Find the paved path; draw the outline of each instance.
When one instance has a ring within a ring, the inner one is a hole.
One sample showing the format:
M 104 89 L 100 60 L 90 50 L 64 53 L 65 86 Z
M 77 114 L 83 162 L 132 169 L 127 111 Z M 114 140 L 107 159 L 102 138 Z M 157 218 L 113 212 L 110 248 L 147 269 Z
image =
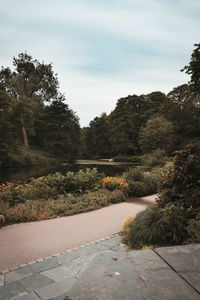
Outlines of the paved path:
M 119 234 L 113 237 L 75 249 L 56 256 L 33 263 L 4 274 L 0 274 L 0 300 L 93 300 L 97 299 L 106 300 L 145 300 L 149 299 L 154 300 L 200 300 L 200 244 L 171 247 L 157 248 L 153 250 L 133 250 L 129 251 L 125 245 L 121 244 Z
M 134 215 L 150 204 L 155 200 L 156 195 L 135 199 L 131 199 L 127 202 L 117 204 L 94 211 L 87 213 L 76 215 L 37 222 L 24 223 L 3 227 L 0 231 L 0 271 L 9 268 L 15 267 L 35 260 L 41 258 L 65 251 L 73 248 L 111 235 L 120 232 L 123 221 L 129 215 Z

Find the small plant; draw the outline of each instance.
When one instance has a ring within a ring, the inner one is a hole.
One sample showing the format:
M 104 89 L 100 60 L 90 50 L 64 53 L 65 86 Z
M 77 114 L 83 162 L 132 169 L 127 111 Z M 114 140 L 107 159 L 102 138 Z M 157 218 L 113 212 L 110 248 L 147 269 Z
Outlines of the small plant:
M 128 216 L 125 220 L 122 226 L 122 242 L 126 244 L 128 244 L 128 243 L 130 236 L 131 225 L 135 217 L 133 216 Z
M 153 248 L 153 246 L 148 246 L 144 245 L 141 250 L 152 250 Z
M 189 243 L 200 243 L 200 221 L 199 219 L 195 220 L 197 219 L 193 219 L 191 220 L 190 220 L 189 224 L 186 229 L 187 231 L 188 239 L 187 237 L 186 244 Z
M 129 241 L 128 241 L 130 246 L 137 249 L 141 249 L 144 245 L 150 246 L 148 245 L 164 244 L 166 239 L 166 234 L 163 225 L 161 221 L 161 211 L 157 206 L 153 205 L 151 206 L 150 206 L 145 210 L 137 214 L 135 218 L 132 222 L 131 225 L 130 236 Z
M 102 181 L 102 187 L 110 191 L 114 191 L 114 190 L 118 189 L 125 192 L 128 188 L 128 184 L 126 183 L 124 179 L 115 177 L 108 177 L 110 176 L 103 178 Z
M 142 168 L 136 167 L 138 168 L 130 168 L 125 172 L 123 174 L 123 178 L 127 181 L 129 182 L 134 181 L 143 181 L 144 177 L 144 172 L 140 169 Z

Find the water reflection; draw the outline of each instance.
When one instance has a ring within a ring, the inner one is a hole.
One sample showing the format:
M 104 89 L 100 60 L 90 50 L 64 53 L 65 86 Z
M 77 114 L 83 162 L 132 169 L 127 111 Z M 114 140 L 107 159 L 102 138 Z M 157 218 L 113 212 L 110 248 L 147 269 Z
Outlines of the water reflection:
M 22 181 L 26 181 L 32 177 L 38 177 L 46 175 L 50 173 L 60 172 L 64 174 L 68 171 L 77 171 L 81 169 L 85 170 L 87 168 L 97 168 L 98 172 L 103 172 L 107 176 L 116 176 L 121 174 L 131 166 L 136 166 L 135 164 L 125 163 L 114 162 L 95 160 L 79 160 L 72 164 L 65 163 L 67 164 L 50 165 L 46 166 L 38 166 L 26 168 L 13 168 L 0 170 L 0 182 L 4 182 L 8 181 L 11 182 Z

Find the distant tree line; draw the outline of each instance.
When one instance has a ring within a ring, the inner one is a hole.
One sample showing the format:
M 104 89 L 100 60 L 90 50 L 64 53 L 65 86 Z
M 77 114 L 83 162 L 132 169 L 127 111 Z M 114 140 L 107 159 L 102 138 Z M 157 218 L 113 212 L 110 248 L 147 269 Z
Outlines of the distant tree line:
M 0 71 L 0 164 L 5 165 L 9 159 L 9 153 L 16 150 L 20 145 L 24 145 L 27 150 L 35 148 L 40 149 L 69 160 L 77 157 L 79 146 L 79 130 L 80 132 L 79 120 L 75 113 L 69 107 L 65 102 L 65 97 L 59 91 L 59 85 L 57 75 L 53 73 L 52 65 L 39 62 L 26 53 L 20 53 L 17 58 L 13 57 L 13 71 L 8 67 L 2 67 Z
M 163 150 L 169 155 L 175 150 L 181 149 L 185 145 L 199 140 L 200 136 L 200 44 L 195 44 L 195 48 L 192 54 L 189 65 L 184 67 L 182 71 L 192 76 L 190 82 L 176 87 L 166 95 L 158 91 L 145 95 L 132 95 L 118 100 L 115 109 L 108 115 L 104 113 L 90 122 L 89 127 L 82 128 L 81 132 L 82 152 L 84 157 L 109 157 L 117 155 L 137 155 L 159 149 Z

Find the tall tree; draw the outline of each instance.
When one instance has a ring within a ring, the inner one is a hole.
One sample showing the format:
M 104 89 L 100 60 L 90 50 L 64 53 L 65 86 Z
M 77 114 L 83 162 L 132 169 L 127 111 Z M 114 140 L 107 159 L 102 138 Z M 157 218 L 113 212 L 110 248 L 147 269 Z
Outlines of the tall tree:
M 73 160 L 78 154 L 80 143 L 80 132 L 79 120 L 75 113 L 64 103 L 65 98 L 62 96 L 48 105 L 44 106 L 39 119 L 37 120 L 35 125 L 36 129 L 36 134 L 35 138 L 38 142 L 41 147 L 47 151 L 59 156 L 64 157 L 69 160 Z
M 14 56 L 13 61 L 14 71 L 11 71 L 11 69 L 2 67 L 0 73 L 0 84 L 1 88 L 5 90 L 11 97 L 15 99 L 18 113 L 18 117 L 20 121 L 24 140 L 24 144 L 25 148 L 29 149 L 29 141 L 28 134 L 34 131 L 34 116 L 38 106 L 42 103 L 51 101 L 55 99 L 58 95 L 58 82 L 57 77 L 54 73 L 52 69 L 52 64 L 47 64 L 41 63 L 37 60 L 33 60 L 31 56 L 26 53 L 20 53 L 17 59 Z
M 110 134 L 110 125 L 109 120 L 106 114 L 107 113 L 102 113 L 100 117 L 97 117 L 92 120 L 89 125 L 89 128 L 84 130 L 85 132 L 85 142 L 87 145 L 87 152 L 90 157 L 94 156 L 99 157 L 110 157 L 111 153 Z
M 149 115 L 147 112 L 149 105 L 147 102 L 147 97 L 144 95 L 136 96 L 138 95 L 129 95 L 128 97 L 119 99 L 114 110 L 111 113 L 109 118 L 111 125 L 111 134 L 110 138 L 114 154 L 121 154 L 125 155 L 128 154 L 133 155 L 137 153 L 138 149 L 138 135 L 140 127 L 145 123 Z

